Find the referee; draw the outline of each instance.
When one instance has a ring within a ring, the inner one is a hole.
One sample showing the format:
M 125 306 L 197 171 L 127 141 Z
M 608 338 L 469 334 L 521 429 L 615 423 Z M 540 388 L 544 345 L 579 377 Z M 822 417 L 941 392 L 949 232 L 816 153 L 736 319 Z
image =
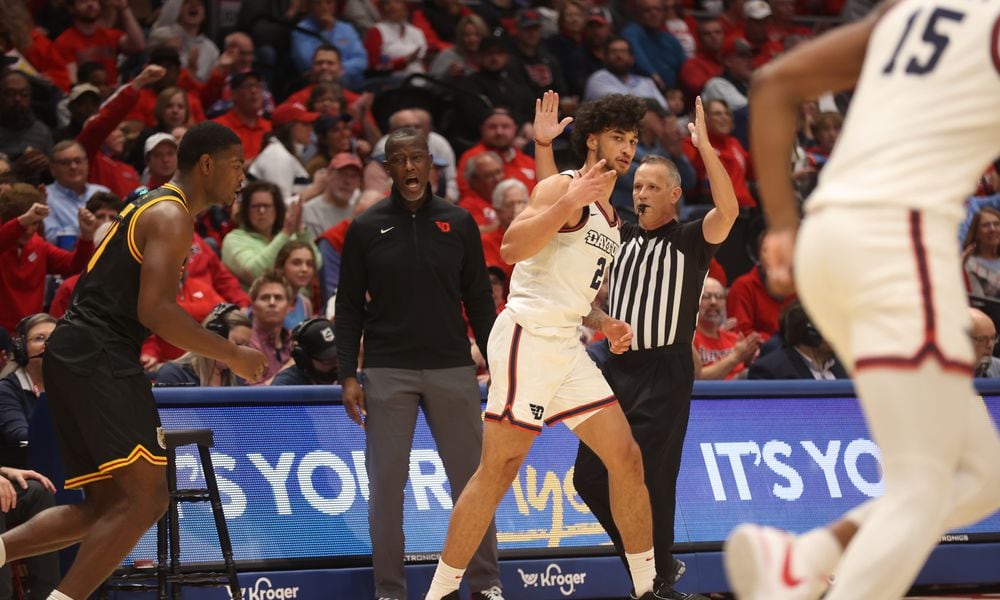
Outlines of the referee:
M 631 350 L 621 355 L 611 355 L 602 368 L 625 413 L 642 453 L 653 518 L 657 581 L 654 593 L 656 598 L 690 600 L 704 597 L 678 592 L 672 586 L 684 571 L 673 560 L 675 493 L 683 443 L 687 428 L 694 375 L 692 344 L 701 292 L 710 262 L 721 244 L 727 237 L 738 215 L 738 204 L 730 180 L 708 138 L 701 98 L 696 101 L 696 121 L 687 126 L 706 166 L 715 206 L 704 218 L 682 224 L 677 221 L 677 205 L 681 195 L 680 180 L 675 164 L 662 156 L 647 155 L 635 173 L 633 200 L 639 225 L 622 224 L 621 245 L 610 274 L 609 315 L 629 323 L 634 334 Z M 612 517 L 607 473 L 598 457 L 581 442 L 575 464 L 574 483 L 579 494 L 608 533 L 621 557 L 624 550 Z

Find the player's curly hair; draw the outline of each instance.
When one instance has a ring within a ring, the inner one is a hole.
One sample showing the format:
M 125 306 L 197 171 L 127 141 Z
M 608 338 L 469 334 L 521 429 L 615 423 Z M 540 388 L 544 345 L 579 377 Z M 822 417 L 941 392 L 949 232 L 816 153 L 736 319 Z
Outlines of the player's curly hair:
M 634 96 L 618 94 L 612 94 L 595 101 L 585 103 L 576 111 L 571 140 L 571 147 L 580 160 L 585 160 L 587 155 L 587 137 L 591 134 L 599 134 L 610 129 L 620 129 L 626 131 L 639 131 L 639 124 L 647 109 L 645 100 Z

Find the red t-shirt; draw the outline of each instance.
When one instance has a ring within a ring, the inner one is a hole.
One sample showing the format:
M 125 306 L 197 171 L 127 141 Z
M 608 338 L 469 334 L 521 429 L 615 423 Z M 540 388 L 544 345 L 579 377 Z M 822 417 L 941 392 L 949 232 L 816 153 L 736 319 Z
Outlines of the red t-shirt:
M 751 177 L 752 167 L 749 154 L 736 137 L 728 135 L 724 137 L 710 136 L 710 140 L 721 162 L 730 178 L 740 207 L 756 207 L 757 203 L 750 192 L 747 182 Z M 683 147 L 685 154 L 696 171 L 699 186 L 704 194 L 708 192 L 707 172 L 698 150 L 693 144 L 688 136 L 683 143 Z
M 505 178 L 515 178 L 525 183 L 530 193 L 537 182 L 535 170 L 535 159 L 512 147 L 513 152 L 506 155 L 499 152 L 504 163 Z M 457 167 L 457 181 L 460 192 L 463 196 L 471 192 L 469 185 L 464 176 L 465 166 L 470 158 L 479 154 L 492 150 L 481 142 L 466 151 L 460 158 Z
M 679 76 L 685 93 L 692 97 L 700 94 L 709 80 L 722 74 L 723 66 L 716 60 L 701 53 L 699 53 L 684 62 L 681 68 Z
M 485 261 L 487 266 L 495 266 L 501 269 L 505 274 L 509 283 L 514 266 L 505 262 L 502 258 L 500 252 L 502 241 L 505 231 L 498 228 L 494 230 L 480 234 L 484 252 Z
M 261 152 L 264 135 L 272 130 L 271 122 L 259 116 L 253 126 L 247 127 L 234 111 L 230 110 L 212 121 L 226 126 L 233 130 L 240 138 L 242 142 L 246 161 L 251 161 Z
M 48 77 L 58 87 L 64 92 L 69 92 L 71 83 L 64 59 L 54 46 L 52 41 L 47 37 L 43 31 L 36 27 L 31 30 L 31 44 L 25 52 L 25 58 L 38 70 Z
M 159 92 L 151 88 L 143 88 L 139 93 L 138 99 L 133 107 L 125 116 L 123 120 L 143 122 L 147 127 L 156 127 L 155 108 Z M 206 120 L 201 100 L 199 94 L 188 90 L 187 95 L 190 115 L 192 123 L 200 123 Z
M 746 335 L 753 331 L 759 332 L 763 343 L 778 331 L 781 312 L 797 298 L 794 294 L 779 300 L 769 294 L 762 279 L 759 266 L 755 266 L 751 271 L 737 278 L 733 283 L 727 297 L 727 316 L 737 319 L 736 332 Z
M 457 205 L 469 212 L 480 227 L 490 226 L 496 224 L 496 213 L 491 203 L 488 202 L 472 191 L 462 196 Z
M 711 365 L 726 357 L 734 351 L 735 346 L 739 339 L 739 335 L 730 331 L 720 330 L 718 338 L 712 338 L 696 330 L 693 343 L 701 358 L 703 366 Z M 744 363 L 740 362 L 726 375 L 724 379 L 732 379 L 742 371 L 745 367 Z
M 74 26 L 64 31 L 54 42 L 55 47 L 66 63 L 74 63 L 78 66 L 88 62 L 100 62 L 107 71 L 109 84 L 116 85 L 118 80 L 117 65 L 117 57 L 120 47 L 120 40 L 124 34 L 121 30 L 98 27 L 91 36 L 87 36 Z

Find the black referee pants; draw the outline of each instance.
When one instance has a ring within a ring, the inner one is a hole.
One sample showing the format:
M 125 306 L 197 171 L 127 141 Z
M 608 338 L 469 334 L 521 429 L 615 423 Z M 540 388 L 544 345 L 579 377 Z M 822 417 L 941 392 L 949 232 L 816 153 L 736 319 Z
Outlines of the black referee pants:
M 629 351 L 622 355 L 612 355 L 601 369 L 620 402 L 642 455 L 646 482 L 651 501 L 654 545 L 657 574 L 669 582 L 673 571 L 673 555 L 676 485 L 688 422 L 694 375 L 692 352 L 690 344 L 676 344 L 648 350 Z M 578 493 L 607 532 L 624 563 L 624 550 L 619 532 L 613 521 L 610 503 L 608 475 L 603 463 L 585 444 L 580 443 L 573 480 Z

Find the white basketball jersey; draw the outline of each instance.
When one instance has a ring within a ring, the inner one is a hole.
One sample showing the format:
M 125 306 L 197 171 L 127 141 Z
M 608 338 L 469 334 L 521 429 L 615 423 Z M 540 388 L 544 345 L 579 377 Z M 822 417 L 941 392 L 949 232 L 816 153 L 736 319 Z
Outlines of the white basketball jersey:
M 807 204 L 808 212 L 830 205 L 864 205 L 895 206 L 937 212 L 954 220 L 964 214 L 963 203 L 990 162 L 1000 154 L 1000 59 L 998 47 L 1000 4 L 997 0 L 903 0 L 884 14 L 870 38 L 861 76 L 837 144 L 820 176 L 819 185 Z
M 607 214 L 599 204 L 595 203 L 584 208 L 581 220 L 575 227 L 563 227 L 539 253 L 514 265 L 506 308 L 518 324 L 533 332 L 545 335 L 574 335 L 583 318 L 590 312 L 591 304 L 602 284 L 620 245 L 619 221 L 617 213 Z M 576 172 L 568 171 L 560 175 L 574 177 Z

